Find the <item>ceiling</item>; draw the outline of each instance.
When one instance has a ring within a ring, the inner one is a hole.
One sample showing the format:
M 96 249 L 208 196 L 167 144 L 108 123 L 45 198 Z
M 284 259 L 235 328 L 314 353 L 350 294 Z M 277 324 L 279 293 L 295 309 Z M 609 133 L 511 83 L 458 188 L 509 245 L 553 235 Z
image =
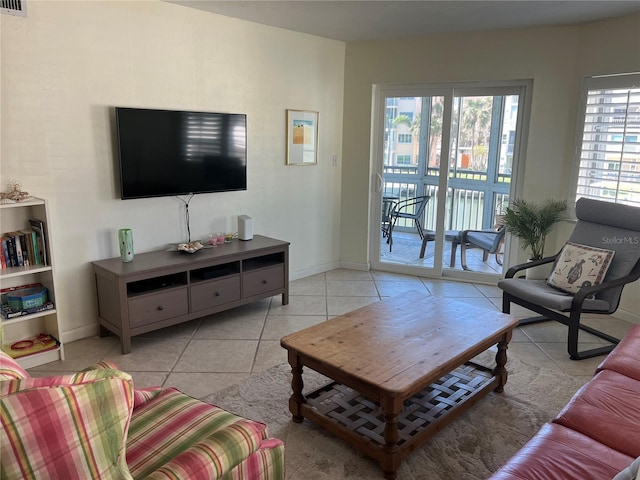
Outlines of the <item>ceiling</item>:
M 188 0 L 165 0 L 172 3 L 236 18 L 346 42 L 390 39 L 446 32 L 461 32 L 557 25 L 569 25 L 622 16 L 640 11 L 640 0 L 552 0 L 501 0 L 495 1 L 471 0 L 428 1 L 424 0 L 360 1 L 332 0 L 321 1 L 309 0 L 298 1 Z

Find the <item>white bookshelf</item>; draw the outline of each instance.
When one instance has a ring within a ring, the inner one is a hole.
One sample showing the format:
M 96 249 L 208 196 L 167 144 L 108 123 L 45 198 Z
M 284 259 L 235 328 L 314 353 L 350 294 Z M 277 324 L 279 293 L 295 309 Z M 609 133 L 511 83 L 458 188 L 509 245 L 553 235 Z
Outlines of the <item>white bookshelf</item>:
M 61 344 L 55 349 L 26 356 L 17 359 L 18 363 L 25 368 L 30 368 L 57 360 L 64 360 L 64 350 L 60 335 L 59 314 L 55 299 L 54 264 L 51 245 L 49 209 L 46 200 L 35 197 L 27 201 L 8 204 L 0 204 L 0 235 L 9 232 L 30 229 L 29 219 L 35 218 L 45 222 L 45 239 L 47 255 L 47 264 L 22 267 L 11 267 L 0 269 L 0 289 L 36 283 L 40 283 L 48 289 L 48 299 L 54 303 L 55 308 L 27 315 L 7 319 L 1 317 L 3 333 L 3 344 L 10 344 L 43 333 L 49 334 L 56 338 Z

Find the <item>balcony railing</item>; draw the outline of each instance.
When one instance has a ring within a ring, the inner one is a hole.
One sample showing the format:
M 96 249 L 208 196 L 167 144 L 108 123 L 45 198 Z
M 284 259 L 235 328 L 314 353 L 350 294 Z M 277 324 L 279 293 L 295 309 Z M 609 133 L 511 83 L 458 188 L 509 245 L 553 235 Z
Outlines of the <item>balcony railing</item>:
M 509 198 L 508 193 L 499 193 L 495 191 L 495 185 L 487 182 L 474 188 L 464 187 L 451 187 L 447 188 L 445 229 L 450 230 L 480 229 L 493 228 L 495 224 L 495 216 L 500 213 L 502 208 L 508 204 Z M 419 195 L 430 195 L 431 199 L 427 205 L 423 222 L 424 228 L 428 230 L 435 230 L 438 186 L 429 184 L 420 185 L 415 181 L 402 181 L 407 179 L 403 175 L 417 175 L 417 167 L 385 167 L 385 180 L 383 192 L 383 197 L 399 201 Z M 477 180 L 486 181 L 486 175 L 481 172 L 457 170 L 454 177 L 452 171 L 450 177 L 463 182 Z M 400 219 L 396 227 L 402 230 L 410 231 L 413 227 L 413 221 Z M 502 173 L 496 181 L 504 187 L 508 187 L 510 176 Z M 484 179 L 478 178 L 484 174 Z

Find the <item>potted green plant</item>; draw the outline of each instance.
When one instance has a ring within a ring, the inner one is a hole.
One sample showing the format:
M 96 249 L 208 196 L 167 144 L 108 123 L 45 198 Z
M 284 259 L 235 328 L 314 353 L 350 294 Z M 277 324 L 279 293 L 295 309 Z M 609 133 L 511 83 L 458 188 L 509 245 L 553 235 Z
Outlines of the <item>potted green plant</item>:
M 513 203 L 505 208 L 503 221 L 507 232 L 520 238 L 520 245 L 525 250 L 530 250 L 530 260 L 537 260 L 543 258 L 545 242 L 547 236 L 558 222 L 563 218 L 563 214 L 566 209 L 566 201 L 549 199 L 540 204 L 522 199 L 516 199 Z

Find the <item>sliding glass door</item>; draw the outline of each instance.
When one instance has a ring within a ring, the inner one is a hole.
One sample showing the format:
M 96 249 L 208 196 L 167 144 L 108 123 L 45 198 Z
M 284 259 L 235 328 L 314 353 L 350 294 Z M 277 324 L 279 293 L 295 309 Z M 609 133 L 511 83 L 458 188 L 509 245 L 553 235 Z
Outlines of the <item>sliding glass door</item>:
M 509 200 L 521 149 L 526 85 L 505 84 L 498 86 L 465 86 L 377 87 L 374 108 L 375 116 L 373 137 L 375 142 L 372 165 L 377 180 L 372 197 L 371 239 L 373 268 L 408 272 L 412 269 L 427 269 L 436 276 L 450 271 L 462 276 L 471 272 L 497 276 L 502 273 L 503 242 L 497 236 L 499 245 L 488 253 L 481 249 L 467 249 L 465 259 L 461 257 L 461 235 L 464 230 L 484 230 L 490 234 L 500 228 L 500 213 Z

